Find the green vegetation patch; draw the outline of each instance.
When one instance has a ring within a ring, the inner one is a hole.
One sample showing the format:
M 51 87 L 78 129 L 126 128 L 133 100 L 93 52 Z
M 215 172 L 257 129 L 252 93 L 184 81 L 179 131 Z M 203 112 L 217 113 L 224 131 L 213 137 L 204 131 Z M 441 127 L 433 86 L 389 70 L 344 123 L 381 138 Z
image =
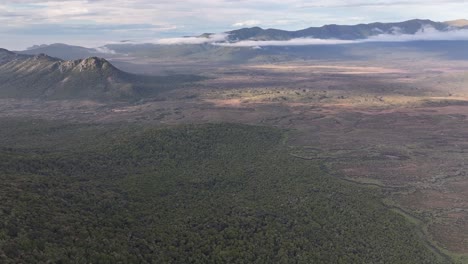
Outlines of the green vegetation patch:
M 145 127 L 123 128 L 119 126 L 69 125 L 7 121 L 10 128 L 0 129 L 0 241 L 0 263 L 154 263 L 442 263 L 444 259 L 431 251 L 413 230 L 414 226 L 398 214 L 386 208 L 381 202 L 381 195 L 375 190 L 363 188 L 323 174 L 318 161 L 306 161 L 289 156 L 282 143 L 283 131 L 271 128 L 228 124 L 193 125 L 162 129 Z M 12 135 L 13 130 L 21 132 Z

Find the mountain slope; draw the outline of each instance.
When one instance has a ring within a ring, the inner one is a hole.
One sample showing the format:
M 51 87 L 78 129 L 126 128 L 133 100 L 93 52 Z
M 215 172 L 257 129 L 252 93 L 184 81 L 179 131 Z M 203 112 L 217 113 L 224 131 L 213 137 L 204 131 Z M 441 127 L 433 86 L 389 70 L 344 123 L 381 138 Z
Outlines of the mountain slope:
M 174 87 L 185 82 L 196 81 L 200 77 L 192 76 L 175 76 L 155 77 L 135 75 L 124 72 L 116 68 L 106 60 L 95 57 L 79 60 L 65 61 L 42 54 L 36 56 L 22 55 L 3 50 L 0 54 L 0 97 L 9 98 L 61 99 L 120 100 L 126 101 L 139 99 L 156 95 L 162 89 Z

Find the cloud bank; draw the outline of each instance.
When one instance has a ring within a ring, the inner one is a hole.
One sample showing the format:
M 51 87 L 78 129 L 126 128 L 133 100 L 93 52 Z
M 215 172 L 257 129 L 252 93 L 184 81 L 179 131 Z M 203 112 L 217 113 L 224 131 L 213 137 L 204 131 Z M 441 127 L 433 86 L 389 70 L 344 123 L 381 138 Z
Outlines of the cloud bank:
M 419 41 L 440 41 L 447 40 L 452 41 L 459 40 L 468 40 L 468 29 L 453 29 L 449 31 L 439 31 L 434 28 L 429 26 L 425 26 L 413 35 L 407 34 L 381 34 L 370 38 L 365 41 L 372 42 L 396 42 Z M 395 31 L 398 32 L 398 30 Z
M 251 40 L 241 41 L 233 43 L 214 43 L 214 45 L 230 47 L 251 47 L 274 46 L 295 46 L 318 45 L 328 45 L 351 44 L 358 42 L 351 40 L 327 39 L 303 38 L 297 38 L 289 40 L 280 41 L 282 40 L 266 41 L 259 41 Z
M 225 41 L 228 35 L 226 34 L 213 34 L 206 37 L 191 37 L 171 38 L 167 38 L 154 40 L 149 42 L 149 43 L 161 45 L 174 45 L 193 44 L 205 44 L 210 43 L 208 44 Z

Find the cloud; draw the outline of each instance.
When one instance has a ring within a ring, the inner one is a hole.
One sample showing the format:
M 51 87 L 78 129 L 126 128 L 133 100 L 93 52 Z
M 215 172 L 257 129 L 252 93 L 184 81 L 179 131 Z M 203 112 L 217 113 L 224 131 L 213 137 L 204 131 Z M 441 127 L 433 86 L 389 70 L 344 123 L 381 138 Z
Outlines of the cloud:
M 384 0 L 376 0 L 372 1 L 366 0 L 331 0 L 327 1 L 314 1 L 313 3 L 309 3 L 302 1 L 304 3 L 300 3 L 299 6 L 305 8 L 313 8 L 336 7 L 388 7 L 393 6 L 426 5 L 449 4 L 464 4 L 467 2 L 463 0 L 410 0 L 406 1 Z
M 440 31 L 430 26 L 425 26 L 413 35 L 409 34 L 402 34 L 397 31 L 393 34 L 382 34 L 371 37 L 363 41 L 370 42 L 397 42 L 420 41 L 468 41 L 468 29 L 453 29 L 449 31 Z
M 459 40 L 468 41 L 468 29 L 455 29 L 448 31 L 440 31 L 430 26 L 425 26 L 413 35 L 409 34 L 393 33 L 395 34 L 382 34 L 374 36 L 366 40 L 368 42 L 396 42 L 419 41 L 440 41 L 447 40 L 452 41 Z M 398 30 L 395 32 L 399 32 Z
M 303 38 L 297 38 L 289 40 L 280 41 L 282 40 L 274 41 L 257 41 L 251 40 L 241 41 L 233 43 L 215 43 L 215 45 L 233 47 L 251 47 L 274 46 L 294 46 L 317 45 L 328 45 L 349 44 L 356 43 L 356 41 L 349 40 L 327 39 Z
M 257 26 L 261 24 L 261 21 L 257 20 L 247 20 L 245 21 L 237 22 L 232 25 L 234 27 L 248 27 Z
M 214 43 L 221 42 L 226 40 L 227 34 L 213 34 L 206 37 L 193 37 L 171 38 L 159 39 L 151 41 L 150 42 L 150 43 L 162 45 L 170 45 L 191 44 L 199 44 Z
M 108 54 L 115 54 L 117 53 L 113 50 L 108 48 L 109 47 L 102 46 L 104 47 L 98 47 L 94 49 L 99 53 Z

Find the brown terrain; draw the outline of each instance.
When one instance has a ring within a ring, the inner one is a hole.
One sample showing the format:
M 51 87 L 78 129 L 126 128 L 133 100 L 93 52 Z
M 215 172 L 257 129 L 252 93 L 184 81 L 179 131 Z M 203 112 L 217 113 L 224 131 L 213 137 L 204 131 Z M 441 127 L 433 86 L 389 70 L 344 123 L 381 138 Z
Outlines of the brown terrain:
M 291 154 L 299 158 L 323 161 L 331 175 L 366 185 L 379 186 L 385 190 L 386 203 L 418 223 L 428 239 L 446 253 L 466 261 L 468 251 L 468 63 L 448 61 L 422 61 L 400 60 L 391 62 L 331 62 L 323 61 L 295 62 L 272 65 L 248 65 L 217 67 L 199 67 L 196 72 L 211 77 L 190 89 L 168 91 L 153 101 L 145 101 L 134 104 L 117 103 L 107 104 L 85 101 L 46 101 L 2 99 L 0 103 L 0 117 L 28 117 L 67 120 L 77 122 L 145 122 L 157 124 L 170 124 L 212 122 L 240 122 L 250 124 L 261 124 L 283 128 L 289 131 L 288 144 Z

